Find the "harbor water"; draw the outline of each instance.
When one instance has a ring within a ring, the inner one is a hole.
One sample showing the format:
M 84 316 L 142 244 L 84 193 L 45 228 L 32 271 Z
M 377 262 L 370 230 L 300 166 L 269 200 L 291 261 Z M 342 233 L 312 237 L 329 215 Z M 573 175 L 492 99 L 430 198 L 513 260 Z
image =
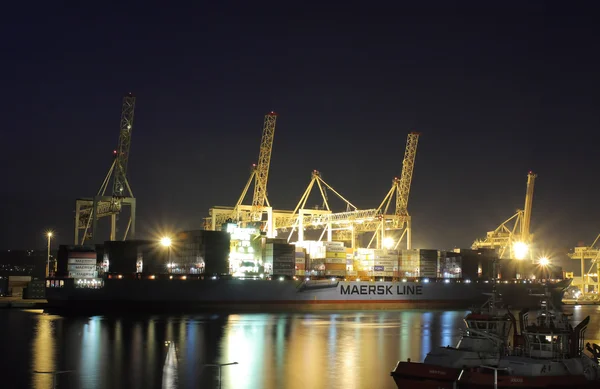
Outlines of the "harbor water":
M 309 388 L 395 388 L 390 373 L 398 359 L 421 361 L 432 347 L 454 345 L 460 336 L 465 311 L 389 311 L 300 314 L 137 315 L 65 316 L 46 314 L 39 310 L 0 310 L 0 376 L 2 388 L 24 388 L 47 389 L 52 387 L 52 375 L 42 372 L 65 371 L 56 377 L 57 388 L 115 389 L 182 388 L 219 388 L 219 364 L 238 363 L 221 367 L 222 388 L 304 389 Z M 600 306 L 565 307 L 566 313 L 573 313 L 572 321 L 580 321 L 587 315 L 592 316 L 586 335 L 589 341 L 600 342 Z

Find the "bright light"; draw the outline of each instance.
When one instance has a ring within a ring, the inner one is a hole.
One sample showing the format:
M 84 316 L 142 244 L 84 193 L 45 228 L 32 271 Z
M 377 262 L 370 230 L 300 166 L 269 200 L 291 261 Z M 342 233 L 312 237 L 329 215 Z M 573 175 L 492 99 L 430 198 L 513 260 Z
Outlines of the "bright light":
M 546 266 L 550 264 L 550 262 L 549 258 L 545 257 L 543 257 L 539 259 L 539 264 L 543 266 Z
M 513 246 L 514 254 L 516 259 L 520 260 L 525 259 L 528 252 L 529 248 L 527 244 L 523 242 L 515 242 Z
M 48 231 L 50 232 L 46 232 L 48 233 L 46 234 L 48 238 L 51 238 L 53 236 L 53 232 L 52 231 Z
M 383 244 L 386 249 L 391 249 L 393 248 L 395 243 L 393 239 L 391 237 L 387 237 L 383 239 Z
M 172 243 L 172 242 L 171 238 L 167 237 L 162 237 L 160 241 L 161 245 L 163 245 L 165 247 L 170 247 Z

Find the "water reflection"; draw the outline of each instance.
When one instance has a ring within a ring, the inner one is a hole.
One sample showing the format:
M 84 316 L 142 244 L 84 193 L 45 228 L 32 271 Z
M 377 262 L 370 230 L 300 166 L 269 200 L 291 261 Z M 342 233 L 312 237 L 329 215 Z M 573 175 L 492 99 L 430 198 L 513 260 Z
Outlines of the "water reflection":
M 56 370 L 56 345 L 54 333 L 54 325 L 60 318 L 55 316 L 45 315 L 40 315 L 35 328 L 35 339 L 33 343 L 33 347 L 36 351 L 33 355 L 33 370 L 40 372 L 52 372 Z M 53 377 L 49 374 L 33 374 L 33 387 L 37 389 L 44 389 L 52 387 Z M 9 347 L 4 350 L 10 350 L 13 348 Z
M 12 311 L 0 314 L 0 323 L 9 322 L 9 328 L 18 328 L 24 333 L 34 333 L 28 353 L 16 353 L 9 369 L 3 369 L 4 380 L 21 383 L 15 387 L 51 388 L 51 375 L 32 375 L 32 370 L 75 370 L 74 374 L 59 378 L 59 388 L 125 388 L 130 389 L 176 387 L 216 388 L 218 384 L 218 368 L 202 365 L 235 362 L 240 364 L 222 368 L 223 389 L 231 388 L 298 389 L 332 387 L 356 388 L 395 388 L 388 374 L 398 359 L 422 360 L 430 348 L 456 343 L 465 311 L 403 311 L 294 314 L 247 314 L 229 315 L 94 317 L 89 318 L 59 317 L 30 312 Z M 0 333 L 0 341 L 9 350 L 23 348 L 23 338 L 17 337 L 15 341 L 6 330 Z M 600 306 L 571 309 L 574 314 L 573 320 L 582 320 L 586 315 L 599 316 Z M 590 340 L 600 340 L 600 322 L 592 320 L 586 334 Z

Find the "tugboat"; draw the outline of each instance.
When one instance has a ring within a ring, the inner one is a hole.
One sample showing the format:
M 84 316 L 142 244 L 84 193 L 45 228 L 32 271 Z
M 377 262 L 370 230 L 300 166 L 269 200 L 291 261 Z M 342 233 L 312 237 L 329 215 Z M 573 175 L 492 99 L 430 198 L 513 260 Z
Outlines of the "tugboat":
M 398 362 L 391 374 L 398 388 L 443 389 L 451 389 L 456 388 L 456 383 L 464 369 L 485 365 L 496 365 L 502 356 L 506 355 L 510 346 L 510 336 L 511 330 L 516 334 L 516 320 L 513 314 L 507 309 L 500 307 L 501 300 L 494 285 L 490 299 L 478 309 L 474 309 L 463 318 L 467 329 L 462 331 L 460 339 L 455 347 L 448 346 L 435 349 L 428 353 L 423 363 L 414 363 L 409 360 Z
M 575 388 L 579 389 L 600 387 L 600 346 L 587 344 L 586 349 L 592 354 L 592 358 L 584 353 L 584 334 L 590 319 L 589 315 L 573 328 L 568 321 L 568 315 L 564 314 L 553 307 L 549 293 L 546 293 L 535 321 L 528 322 L 529 311 L 520 315 L 520 324 L 522 331 L 522 346 L 515 347 L 510 355 L 501 357 L 497 364 L 482 364 L 478 368 L 464 369 L 457 381 L 457 387 L 461 389 L 496 388 L 547 388 L 560 389 Z

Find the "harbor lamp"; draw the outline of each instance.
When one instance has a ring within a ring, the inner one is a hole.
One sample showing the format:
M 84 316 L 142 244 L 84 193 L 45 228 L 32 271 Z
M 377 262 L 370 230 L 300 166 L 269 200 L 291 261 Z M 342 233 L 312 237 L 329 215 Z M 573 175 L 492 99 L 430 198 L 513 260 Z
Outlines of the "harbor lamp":
M 168 252 L 168 256 L 167 260 L 169 264 L 169 273 L 172 273 L 172 267 L 173 265 L 171 259 L 171 249 L 172 241 L 170 237 L 162 237 L 160 241 L 161 245 L 167 248 Z
M 50 269 L 50 262 L 51 242 L 51 238 L 53 237 L 53 233 L 52 231 L 48 231 L 46 234 L 47 238 L 47 258 L 46 273 L 46 277 L 49 277 Z
M 237 362 L 233 362 L 229 363 L 213 364 L 204 364 L 203 367 L 218 367 L 219 375 L 219 389 L 222 387 L 221 380 L 222 376 L 221 374 L 221 370 L 223 366 L 237 365 L 239 363 Z
M 527 255 L 529 250 L 529 246 L 526 243 L 522 242 L 515 242 L 513 246 L 514 253 L 515 259 L 520 260 L 521 260 L 525 259 Z
M 392 237 L 387 237 L 383 239 L 383 246 L 387 249 L 389 250 L 393 248 L 395 243 Z

